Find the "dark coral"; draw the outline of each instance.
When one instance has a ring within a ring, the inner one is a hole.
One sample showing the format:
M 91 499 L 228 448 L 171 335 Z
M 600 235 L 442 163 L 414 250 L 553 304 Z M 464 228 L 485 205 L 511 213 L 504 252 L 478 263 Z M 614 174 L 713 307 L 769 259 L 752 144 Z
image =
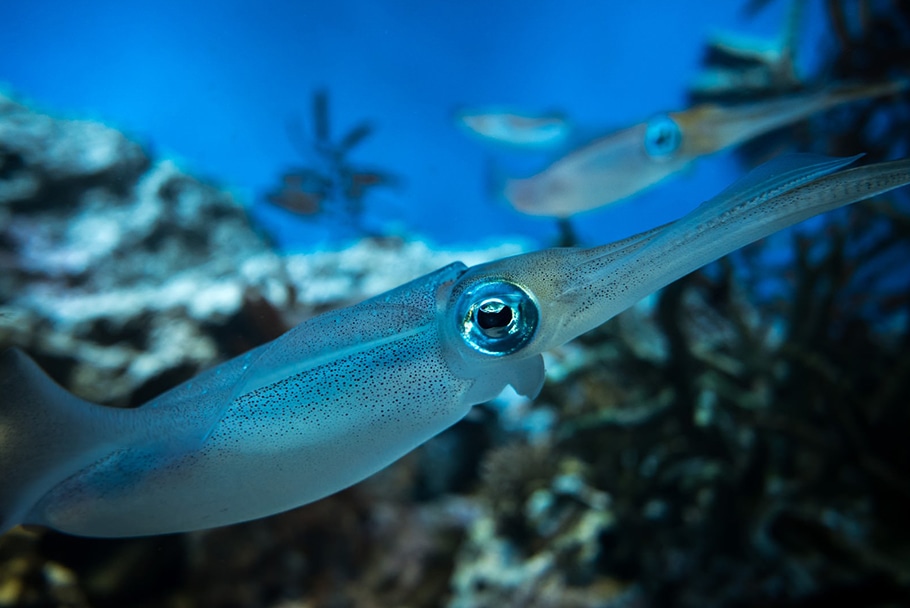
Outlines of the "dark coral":
M 291 123 L 289 130 L 293 142 L 307 161 L 306 165 L 292 168 L 282 173 L 280 187 L 266 195 L 265 201 L 302 217 L 329 223 L 335 232 L 343 234 L 351 231 L 359 237 L 372 233 L 365 222 L 366 196 L 377 187 L 397 185 L 398 181 L 390 172 L 357 164 L 350 159 L 352 151 L 373 133 L 374 128 L 370 122 L 360 122 L 337 141 L 332 139 L 328 92 L 323 89 L 313 92 L 312 105 L 312 134 L 308 136 L 299 122 Z

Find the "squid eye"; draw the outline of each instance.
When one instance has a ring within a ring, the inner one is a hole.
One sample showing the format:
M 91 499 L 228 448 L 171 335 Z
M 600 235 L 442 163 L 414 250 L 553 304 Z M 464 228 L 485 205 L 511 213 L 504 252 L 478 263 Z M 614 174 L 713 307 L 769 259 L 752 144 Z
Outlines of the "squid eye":
M 667 116 L 663 115 L 651 119 L 645 126 L 644 147 L 647 154 L 653 158 L 662 158 L 673 154 L 680 146 L 682 142 L 682 133 L 677 123 Z
M 456 304 L 457 319 L 461 336 L 467 345 L 480 353 L 496 356 L 503 356 L 516 352 L 532 340 L 539 323 L 539 312 L 537 304 L 529 293 L 517 285 L 507 281 L 499 280 L 479 283 L 462 293 Z

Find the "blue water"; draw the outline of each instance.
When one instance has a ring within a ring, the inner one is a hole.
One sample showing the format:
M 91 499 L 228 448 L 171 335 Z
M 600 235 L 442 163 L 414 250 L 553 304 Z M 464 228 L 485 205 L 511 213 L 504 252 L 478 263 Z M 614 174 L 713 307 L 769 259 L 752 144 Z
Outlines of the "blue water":
M 48 1 L 0 3 L 0 82 L 51 113 L 103 120 L 150 144 L 158 154 L 176 157 L 184 167 L 234 191 L 282 246 L 289 249 L 314 248 L 334 238 L 327 230 L 263 203 L 265 193 L 277 186 L 281 171 L 305 163 L 288 136 L 288 121 L 309 119 L 311 93 L 322 86 L 329 91 L 335 135 L 368 118 L 377 126 L 377 133 L 356 150 L 355 161 L 389 170 L 403 179 L 399 188 L 375 190 L 366 200 L 369 223 L 387 232 L 412 235 L 445 244 L 524 238 L 543 245 L 557 235 L 552 220 L 525 217 L 491 198 L 487 189 L 490 151 L 455 128 L 451 114 L 458 105 L 510 104 L 529 109 L 562 109 L 580 124 L 604 131 L 640 121 L 659 111 L 684 108 L 686 85 L 697 72 L 706 34 L 721 29 L 771 38 L 780 32 L 788 2 L 773 2 L 755 18 L 743 15 L 744 2 L 728 0 L 628 2 L 530 2 L 510 0 L 433 3 L 414 0 L 306 2 L 164 2 L 143 3 L 102 0 L 82 3 Z M 728 154 L 701 162 L 696 169 L 631 201 L 586 215 L 576 227 L 589 244 L 613 240 L 678 216 L 726 186 L 740 171 Z M 805 19 L 804 45 L 819 45 L 819 8 Z

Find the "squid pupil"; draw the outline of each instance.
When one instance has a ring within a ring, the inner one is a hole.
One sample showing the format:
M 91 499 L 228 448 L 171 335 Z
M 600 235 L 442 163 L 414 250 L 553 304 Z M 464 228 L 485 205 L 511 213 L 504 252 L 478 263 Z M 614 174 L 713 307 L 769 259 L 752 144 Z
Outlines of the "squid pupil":
M 507 306 L 502 302 L 498 300 L 492 300 L 482 303 L 477 311 L 476 318 L 478 325 L 485 330 L 507 327 L 513 321 L 513 314 L 511 308 Z
M 655 143 L 658 147 L 663 148 L 666 144 L 670 142 L 672 136 L 670 132 L 665 128 L 660 128 L 655 136 Z
M 461 336 L 464 341 L 469 347 L 482 354 L 496 357 L 510 355 L 527 345 L 533 338 L 539 322 L 539 314 L 537 306 L 530 294 L 516 284 L 503 280 L 481 282 L 471 286 L 462 293 L 457 301 L 455 310 Z

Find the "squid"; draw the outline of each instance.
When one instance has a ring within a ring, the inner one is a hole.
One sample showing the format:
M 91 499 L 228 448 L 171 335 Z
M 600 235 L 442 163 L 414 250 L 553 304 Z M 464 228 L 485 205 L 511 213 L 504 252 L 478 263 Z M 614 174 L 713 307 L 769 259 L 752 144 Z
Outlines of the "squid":
M 469 268 L 457 262 L 361 303 L 309 319 L 273 341 L 207 371 L 135 409 L 119 409 L 86 402 L 57 385 L 21 350 L 6 349 L 0 359 L 0 533 L 18 524 L 40 525 L 75 535 L 102 537 L 142 536 L 204 529 L 264 517 L 315 501 L 368 477 L 462 419 L 473 406 L 494 398 L 508 385 L 527 398 L 535 397 L 546 379 L 542 354 L 594 328 L 670 282 L 742 246 L 815 215 L 910 184 L 910 159 L 846 168 L 857 159 L 795 154 L 770 161 L 678 220 L 620 241 L 592 248 L 556 248 L 518 255 Z
M 541 150 L 557 148 L 566 142 L 573 130 L 572 125 L 562 113 L 550 112 L 542 114 L 531 114 L 507 108 L 493 108 L 466 108 L 456 112 L 456 122 L 470 134 L 490 143 L 515 149 L 534 150 Z
M 701 157 L 742 144 L 763 134 L 805 119 L 814 114 L 846 103 L 898 93 L 907 87 L 908 81 L 896 81 L 867 85 L 838 85 L 817 92 L 798 94 L 770 100 L 729 106 L 702 103 L 684 111 L 660 114 L 646 121 L 596 139 L 558 159 L 541 172 L 526 178 L 505 180 L 504 196 L 515 209 L 527 215 L 566 218 L 633 196 L 686 169 Z

